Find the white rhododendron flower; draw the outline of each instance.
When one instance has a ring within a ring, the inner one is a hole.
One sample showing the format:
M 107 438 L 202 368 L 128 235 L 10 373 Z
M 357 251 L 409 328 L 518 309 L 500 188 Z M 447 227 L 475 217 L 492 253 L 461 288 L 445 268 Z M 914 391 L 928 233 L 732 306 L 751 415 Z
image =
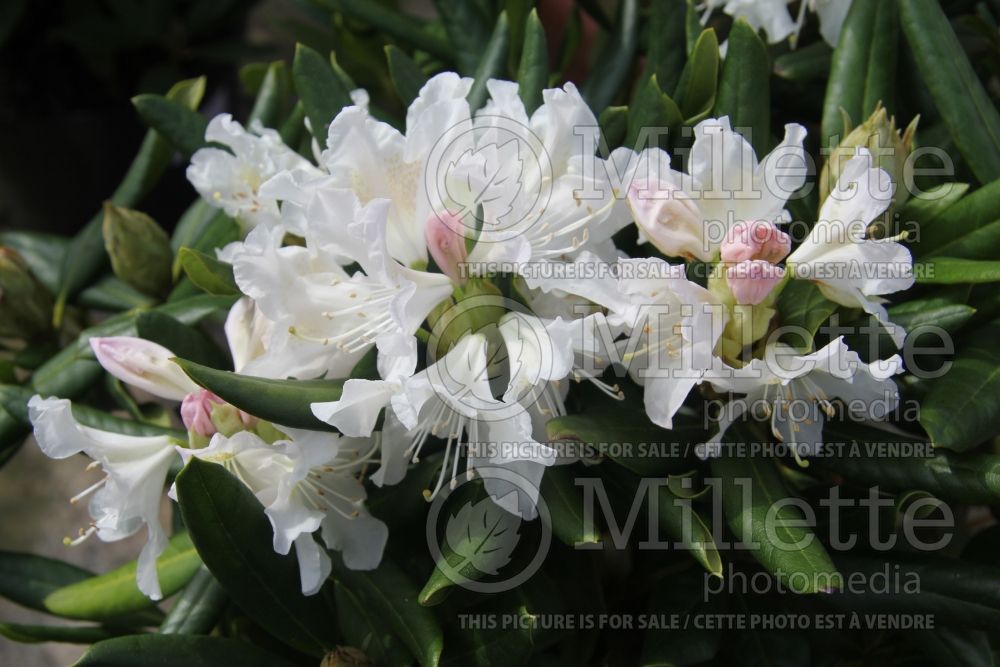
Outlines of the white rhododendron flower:
M 905 332 L 888 321 L 888 315 L 880 296 L 908 289 L 914 284 L 911 252 L 894 239 L 868 238 L 868 225 L 886 210 L 892 202 L 894 187 L 890 177 L 885 171 L 871 166 L 871 154 L 861 147 L 856 156 L 847 162 L 835 187 L 822 205 L 817 222 L 806 239 L 786 259 L 796 278 L 811 280 L 818 285 L 821 292 L 830 300 L 849 307 L 858 307 L 875 316 L 887 327 L 897 345 L 901 345 Z
M 121 540 L 146 528 L 147 540 L 140 553 L 136 573 L 138 589 L 152 599 L 159 600 L 162 596 L 155 561 L 168 545 L 167 535 L 159 517 L 162 494 L 168 471 L 177 457 L 174 439 L 167 435 L 145 437 L 131 436 L 99 430 L 80 424 L 73 415 L 70 401 L 58 398 L 43 398 L 35 394 L 28 403 L 29 415 L 39 447 L 49 457 L 61 460 L 82 452 L 90 457 L 103 471 L 104 477 L 73 498 L 74 503 L 90 495 L 89 511 L 93 521 L 90 527 L 82 531 L 78 542 L 94 534 L 106 542 Z
M 209 203 L 224 210 L 227 215 L 239 219 L 248 229 L 264 224 L 278 224 L 280 219 L 277 201 L 261 193 L 261 186 L 269 179 L 279 173 L 290 172 L 317 177 L 320 172 L 307 160 L 285 145 L 275 130 L 265 128 L 258 123 L 251 124 L 249 132 L 228 114 L 221 114 L 210 121 L 205 136 L 206 141 L 221 144 L 229 150 L 207 146 L 195 152 L 187 171 L 187 178 L 203 198 Z
M 702 12 L 702 22 L 706 23 L 713 10 L 720 8 L 735 19 L 740 18 L 745 20 L 756 30 L 765 30 L 769 44 L 781 42 L 790 37 L 796 42 L 807 17 L 807 10 L 815 13 L 818 19 L 820 33 L 826 43 L 835 47 L 839 39 L 840 32 L 853 0 L 800 0 L 798 14 L 794 19 L 788 7 L 794 0 L 704 0 L 697 5 Z
M 806 181 L 806 158 L 803 146 L 806 131 L 801 125 L 786 125 L 784 139 L 773 151 L 759 161 L 750 142 L 731 127 L 728 117 L 703 120 L 694 128 L 695 140 L 691 149 L 687 174 L 665 168 L 670 163 L 669 156 L 657 149 L 644 151 L 629 186 L 628 199 L 641 233 L 640 240 L 647 240 L 668 256 L 700 259 L 709 262 L 717 257 L 720 246 L 730 229 L 738 223 L 760 221 L 776 223 L 788 220 L 785 203 Z
M 765 350 L 763 358 L 753 360 L 743 368 L 733 369 L 723 365 L 708 376 L 717 390 L 745 394 L 724 407 L 719 420 L 719 431 L 698 451 L 703 455 L 717 455 L 726 430 L 746 412 L 755 412 L 760 406 L 769 416 L 774 437 L 790 446 L 796 457 L 817 453 L 823 441 L 822 430 L 825 414 L 833 417 L 834 411 L 831 401 L 840 399 L 847 403 L 853 416 L 862 410 L 866 419 L 877 420 L 885 419 L 897 408 L 899 393 L 892 376 L 903 371 L 900 356 L 864 364 L 857 353 L 848 349 L 840 337 L 815 352 L 803 354 L 784 344 L 774 343 Z
M 253 492 L 263 505 L 274 530 L 273 547 L 278 554 L 288 554 L 294 544 L 299 566 L 302 593 L 312 595 L 322 587 L 331 571 L 330 559 L 312 537 L 317 530 L 328 548 L 340 552 L 346 566 L 352 569 L 374 570 L 380 562 L 388 533 L 385 524 L 371 516 L 364 507 L 365 488 L 355 475 L 376 450 L 370 440 L 346 438 L 334 434 L 288 429 L 285 438 L 269 444 L 251 431 L 241 431 L 229 437 L 216 433 L 208 447 L 200 449 L 178 449 L 186 462 L 193 457 L 222 465 Z

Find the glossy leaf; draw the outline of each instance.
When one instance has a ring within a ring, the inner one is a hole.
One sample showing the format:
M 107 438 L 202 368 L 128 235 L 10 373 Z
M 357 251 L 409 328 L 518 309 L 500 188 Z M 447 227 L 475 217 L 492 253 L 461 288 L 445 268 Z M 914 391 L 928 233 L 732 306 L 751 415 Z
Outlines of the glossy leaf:
M 824 547 L 810 529 L 803 526 L 802 512 L 794 505 L 784 504 L 788 494 L 773 462 L 769 459 L 724 457 L 711 460 L 712 475 L 720 481 L 717 488 L 729 527 L 740 542 L 757 547 L 749 549 L 749 553 L 793 591 L 799 593 L 816 593 L 837 580 L 837 571 Z
M 549 69 L 547 44 L 544 29 L 538 17 L 537 9 L 532 9 L 528 15 L 525 24 L 523 44 L 517 75 L 520 96 L 529 117 L 542 104 L 542 90 L 546 87 Z
M 758 157 L 765 156 L 771 142 L 770 131 L 770 79 L 771 67 L 766 45 L 761 40 L 754 29 L 745 20 L 737 20 L 733 25 L 727 41 L 727 56 L 723 64 L 713 113 L 715 117 L 728 116 L 732 127 L 741 133 L 753 146 Z
M 1000 177 L 1000 113 L 978 77 L 940 4 L 934 0 L 898 0 L 901 23 L 923 78 L 958 150 L 980 182 L 987 183 Z
M 718 40 L 714 29 L 706 29 L 700 34 L 679 82 L 676 98 L 686 122 L 692 125 L 707 117 L 715 104 L 717 92 L 720 57 Z
M 223 664 L 243 667 L 292 667 L 292 663 L 247 642 L 224 638 L 177 635 L 134 635 L 105 640 L 94 645 L 73 665 L 77 667 L 218 667 Z
M 290 107 L 292 88 L 291 76 L 286 65 L 283 61 L 275 61 L 268 65 L 256 97 L 253 107 L 247 120 L 248 124 L 259 120 L 264 127 L 275 128 L 286 117 Z
M 388 44 L 385 49 L 390 75 L 400 100 L 404 107 L 408 107 L 417 97 L 420 90 L 429 78 L 416 64 L 412 59 L 396 46 Z
M 128 631 L 116 630 L 100 626 L 73 626 L 31 625 L 11 623 L 0 623 L 0 635 L 12 641 L 30 644 L 48 642 L 53 642 L 77 644 L 90 644 L 115 637 Z
M 148 311 L 138 315 L 136 319 L 136 330 L 139 337 L 155 342 L 170 350 L 176 355 L 194 362 L 217 368 L 228 364 L 227 356 L 219 348 L 217 344 L 200 331 L 170 316 L 158 311 Z
M 321 654 L 335 645 L 333 613 L 322 595 L 306 596 L 301 594 L 298 564 L 295 555 L 279 555 L 273 551 L 273 529 L 260 503 L 249 489 L 221 466 L 194 458 L 178 475 L 175 483 L 182 515 L 202 560 L 235 604 L 263 628 L 285 643 L 311 654 Z
M 487 94 L 487 80 L 499 77 L 506 62 L 507 45 L 509 38 L 509 27 L 505 11 L 501 13 L 497 19 L 496 24 L 475 69 L 474 82 L 467 96 L 471 110 L 476 111 L 484 104 Z M 461 3 L 470 6 L 476 3 Z
M 153 607 L 154 603 L 138 590 L 135 580 L 137 562 L 133 561 L 110 572 L 68 585 L 48 594 L 44 601 L 45 608 L 50 612 L 64 617 L 91 620 L 106 620 Z M 157 571 L 164 597 L 170 596 L 188 582 L 200 565 L 200 560 L 187 533 L 181 533 L 171 538 L 167 549 L 157 560 Z
M 394 665 L 404 665 L 413 663 L 409 651 L 403 646 L 386 625 L 375 609 L 363 603 L 360 597 L 339 582 L 335 582 L 335 597 L 340 628 L 346 640 L 354 647 L 364 647 L 365 652 L 375 664 Z
M 189 156 L 202 147 L 206 145 L 205 132 L 209 121 L 202 115 L 179 102 L 173 101 L 163 96 L 146 93 L 132 98 L 132 103 L 144 123 L 170 142 L 172 146 L 185 156 Z
M 619 15 L 611 35 L 595 62 L 581 91 L 584 98 L 595 113 L 599 113 L 606 107 L 613 103 L 631 68 L 633 56 L 637 45 L 639 24 L 639 13 L 638 0 L 623 0 L 620 4 Z
M 543 475 L 540 491 L 548 509 L 548 514 L 553 534 L 566 545 L 574 547 L 580 544 L 592 544 L 601 542 L 600 532 L 595 525 L 589 525 L 585 515 L 582 488 L 574 483 L 577 476 L 573 473 L 577 466 L 566 466 L 558 465 L 549 467 Z
M 333 554 L 334 578 L 352 592 L 388 626 L 411 652 L 422 667 L 436 667 L 439 663 L 443 644 L 441 627 L 433 614 L 418 603 L 418 590 L 411 580 L 385 556 L 377 569 L 372 571 L 348 570 L 337 555 Z
M 971 260 L 949 257 L 934 257 L 918 263 L 914 265 L 914 272 L 917 282 L 923 284 L 969 284 L 986 283 L 1000 281 L 1000 261 L 987 261 Z
M 199 289 L 210 294 L 231 295 L 238 295 L 240 292 L 233 277 L 233 269 L 231 265 L 222 262 L 206 254 L 190 248 L 181 248 L 179 255 L 180 263 L 186 275 Z
M 210 572 L 203 565 L 191 579 L 177 598 L 160 628 L 160 634 L 208 634 L 217 623 L 228 601 L 228 596 Z
M 312 403 L 339 400 L 344 380 L 280 380 L 250 376 L 213 369 L 178 358 L 177 362 L 193 381 L 216 394 L 229 403 L 253 415 L 265 420 L 291 427 L 318 430 L 335 431 L 333 427 L 317 419 L 309 408 Z
M 350 91 L 345 88 L 332 69 L 327 59 L 311 48 L 303 44 L 297 44 L 292 72 L 296 90 L 303 103 L 306 116 L 310 122 L 313 135 L 322 147 L 326 145 L 329 124 L 343 107 L 351 104 Z
M 838 308 L 837 304 L 825 298 L 815 284 L 802 280 L 791 280 L 783 289 L 778 298 L 777 304 L 781 326 L 790 328 L 787 334 L 788 342 L 794 346 L 808 347 L 819 328 Z
M 657 145 L 653 140 L 658 132 L 667 129 L 668 133 L 676 131 L 684 120 L 675 102 L 660 88 L 656 75 L 652 75 L 639 89 L 632 104 L 628 109 L 628 133 L 623 145 L 639 150 Z
M 34 275 L 50 293 L 55 293 L 58 289 L 58 271 L 69 243 L 65 237 L 44 233 L 18 230 L 0 232 L 0 245 L 12 248 L 18 252 L 28 265 Z
M 647 73 L 655 76 L 663 90 L 671 91 L 675 89 L 687 58 L 686 39 L 685 35 L 687 6 L 686 0 L 654 0 L 650 5 L 650 37 L 647 55 Z

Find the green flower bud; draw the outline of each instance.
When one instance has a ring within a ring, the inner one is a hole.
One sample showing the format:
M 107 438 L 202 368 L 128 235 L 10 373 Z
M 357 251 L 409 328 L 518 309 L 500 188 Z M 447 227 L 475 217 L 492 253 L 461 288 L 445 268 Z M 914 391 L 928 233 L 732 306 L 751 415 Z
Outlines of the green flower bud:
M 32 273 L 28 265 L 20 254 L 11 248 L 0 247 L 0 336 L 5 337 L 26 339 L 46 333 L 50 330 L 52 318 L 53 298 Z
M 106 250 L 111 260 L 112 268 L 116 276 L 143 293 L 158 296 L 166 294 L 172 286 L 172 271 L 173 253 L 168 236 L 154 220 L 144 213 L 116 206 L 109 202 L 105 202 L 104 209 L 103 232 Z
M 483 333 L 491 344 L 499 343 L 501 339 L 497 325 L 501 317 L 508 311 L 507 301 L 498 288 L 489 281 L 482 278 L 472 278 L 464 285 L 455 289 L 452 299 L 445 301 L 433 311 L 428 320 L 432 328 L 431 345 L 433 358 L 439 359 L 451 349 L 465 335 L 473 333 Z
M 912 150 L 913 140 L 919 119 L 915 117 L 902 134 L 896 127 L 895 118 L 888 115 L 880 103 L 872 114 L 863 124 L 851 129 L 851 119 L 844 112 L 844 139 L 832 152 L 823 168 L 819 182 L 820 190 L 820 202 L 824 201 L 834 187 L 847 161 L 855 156 L 857 147 L 866 147 L 873 156 L 873 166 L 881 168 L 889 174 L 895 185 L 893 204 L 883 217 L 885 221 L 891 220 L 893 208 L 902 204 L 909 198 L 909 192 L 905 185 L 908 158 Z

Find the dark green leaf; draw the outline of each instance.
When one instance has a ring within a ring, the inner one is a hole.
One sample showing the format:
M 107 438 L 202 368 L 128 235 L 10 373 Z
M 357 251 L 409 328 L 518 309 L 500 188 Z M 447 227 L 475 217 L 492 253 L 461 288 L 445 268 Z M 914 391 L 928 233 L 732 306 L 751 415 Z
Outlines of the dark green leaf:
M 756 559 L 793 591 L 799 593 L 816 593 L 838 583 L 837 571 L 823 545 L 804 523 L 801 510 L 795 505 L 787 504 L 788 494 L 772 460 L 723 456 L 712 460 L 712 474 L 721 480 L 716 492 L 721 493 L 721 501 L 730 529 Z
M 413 60 L 397 47 L 393 45 L 386 45 L 385 50 L 390 74 L 398 96 L 404 107 L 408 107 L 417 97 L 420 90 L 429 78 L 416 64 Z
M 189 156 L 199 149 L 206 145 L 205 133 L 208 121 L 204 116 L 182 104 L 159 95 L 146 93 L 132 98 L 132 102 L 143 122 L 166 139 L 183 155 Z
M 713 113 L 715 117 L 728 116 L 732 127 L 741 133 L 753 146 L 758 157 L 762 158 L 770 145 L 770 61 L 766 46 L 757 35 L 755 30 L 744 20 L 739 19 L 733 25 L 728 38 L 727 56 L 723 64 Z
M 686 40 L 685 36 L 687 4 L 684 0 L 654 0 L 650 6 L 650 37 L 647 58 L 647 72 L 651 75 L 655 75 L 662 89 L 671 91 L 675 89 L 687 58 Z
M 653 140 L 656 135 L 646 133 L 661 131 L 665 128 L 672 132 L 679 128 L 683 120 L 681 113 L 674 101 L 660 89 L 656 75 L 652 75 L 639 89 L 632 104 L 628 109 L 628 133 L 624 145 L 639 150 L 657 145 Z
M 248 125 L 259 120 L 264 127 L 275 128 L 285 118 L 291 106 L 292 84 L 290 73 L 283 61 L 275 61 L 268 65 L 256 97 L 254 105 L 248 118 Z
M 141 292 L 114 276 L 106 276 L 79 293 L 78 302 L 85 307 L 115 312 L 135 308 L 149 307 L 155 304 L 156 299 Z
M 626 106 L 611 106 L 606 108 L 601 113 L 599 117 L 599 124 L 603 139 L 609 151 L 624 144 L 628 128 L 629 116 L 629 108 Z
M 136 330 L 139 337 L 155 342 L 169 349 L 176 355 L 196 363 L 217 368 L 228 364 L 227 357 L 212 340 L 200 331 L 170 316 L 158 311 L 147 311 L 138 315 L 136 319 Z
M 584 510 L 582 488 L 575 484 L 574 466 L 552 466 L 546 470 L 543 476 L 540 491 L 548 509 L 548 514 L 553 534 L 561 541 L 571 547 L 575 547 L 580 544 L 592 544 L 601 542 L 600 533 L 596 526 L 588 524 Z
M 598 113 L 614 102 L 631 69 L 638 38 L 639 15 L 638 0 L 623 0 L 620 4 L 619 16 L 613 31 L 605 46 L 598 57 L 581 92 L 584 98 L 594 112 Z
M 416 17 L 406 15 L 388 8 L 377 2 L 357 2 L 346 0 L 325 0 L 322 4 L 338 11 L 349 17 L 394 37 L 404 43 L 417 48 L 450 63 L 455 57 L 453 46 L 443 36 L 430 30 Z
M 542 90 L 546 87 L 549 69 L 547 44 L 544 29 L 538 17 L 536 9 L 532 9 L 526 20 L 523 44 L 517 76 L 519 87 L 519 93 L 529 116 L 542 104 Z
M 837 310 L 838 306 L 824 297 L 817 286 L 811 282 L 800 280 L 791 280 L 783 289 L 778 298 L 777 305 L 782 327 L 789 327 L 788 336 L 789 343 L 795 346 L 809 347 L 819 327 Z M 803 333 L 808 337 L 804 340 Z
M 114 638 L 94 644 L 73 667 L 218 667 L 223 664 L 243 667 L 294 667 L 289 662 L 249 643 L 232 639 L 210 637 L 175 635 L 139 635 Z
M 990 96 L 980 81 L 946 15 L 936 0 L 899 0 L 899 10 L 902 26 L 925 82 L 958 150 L 980 182 L 987 183 L 1000 177 L 1000 114 Z M 896 3 L 869 3 L 891 5 Z
M 481 3 L 468 0 L 433 0 L 451 44 L 452 56 L 457 63 L 459 73 L 466 75 L 478 74 L 483 59 L 490 48 L 484 46 L 491 38 L 491 31 L 495 34 L 492 16 L 487 13 Z M 501 68 L 505 64 L 506 52 L 504 50 L 502 62 L 496 67 Z
M 441 628 L 433 614 L 418 603 L 418 590 L 411 580 L 389 560 L 384 557 L 379 567 L 373 571 L 360 571 L 347 569 L 337 554 L 333 554 L 334 578 L 359 598 L 366 607 L 374 612 L 396 635 L 409 649 L 423 667 L 436 667 L 439 663 L 443 644 Z
M 29 644 L 47 642 L 56 642 L 78 644 L 90 644 L 111 638 L 127 632 L 122 630 L 117 631 L 101 626 L 69 626 L 29 625 L 9 623 L 0 623 L 0 635 L 16 642 Z
M 509 28 L 506 13 L 502 11 L 497 19 L 496 24 L 475 69 L 475 80 L 467 96 L 471 110 L 476 111 L 484 104 L 487 94 L 486 85 L 489 79 L 498 78 L 501 74 L 506 61 Z M 475 3 L 461 3 L 470 6 Z
M 23 231 L 5 231 L 0 233 L 0 245 L 12 248 L 18 252 L 28 265 L 34 275 L 50 293 L 55 293 L 58 289 L 58 271 L 69 242 L 65 237 L 37 232 Z
M 984 261 L 970 260 L 951 257 L 935 257 L 914 264 L 914 272 L 917 282 L 923 284 L 969 284 L 986 283 L 1000 281 L 1000 261 Z
M 956 187 L 941 198 L 941 204 L 937 206 L 928 214 L 921 215 L 924 210 L 918 210 L 913 218 L 919 226 L 919 238 L 913 247 L 915 254 L 919 257 L 936 253 L 938 249 L 958 239 L 968 236 L 1000 219 L 1000 178 L 962 197 L 967 188 Z M 913 202 L 918 200 L 910 200 L 903 212 L 906 213 Z M 906 223 L 908 217 L 900 218 Z
M 311 654 L 321 654 L 335 645 L 334 618 L 322 595 L 306 596 L 301 594 L 298 564 L 294 555 L 279 555 L 273 551 L 273 530 L 260 503 L 249 489 L 219 465 L 193 458 L 178 475 L 175 483 L 182 515 L 201 558 L 235 604 L 263 628 L 285 643 Z
M 682 666 L 704 663 L 713 659 L 718 652 L 722 635 L 718 629 L 696 629 L 695 619 L 711 617 L 725 613 L 725 596 L 712 593 L 707 600 L 702 577 L 682 576 L 676 577 L 663 577 L 656 583 L 650 596 L 647 611 L 652 616 L 675 617 L 684 625 L 684 629 L 672 629 L 654 628 L 646 630 L 644 634 L 642 655 L 639 663 L 640 667 L 660 667 L 666 665 Z
M 830 71 L 832 55 L 832 51 L 829 45 L 822 41 L 817 41 L 812 44 L 793 50 L 776 57 L 774 61 L 774 74 L 781 78 L 801 83 L 805 83 L 826 78 Z
M 333 427 L 317 419 L 309 408 L 312 403 L 339 400 L 344 380 L 280 380 L 256 377 L 217 370 L 181 359 L 176 361 L 197 384 L 215 393 L 225 401 L 253 415 L 265 420 L 291 427 L 318 430 L 335 431 Z
M 345 638 L 352 646 L 362 649 L 376 665 L 404 665 L 413 663 L 409 651 L 395 638 L 376 610 L 362 603 L 359 597 L 340 582 L 335 582 L 335 597 L 340 628 Z
M 715 31 L 710 28 L 701 32 L 678 84 L 678 91 L 675 96 L 686 122 L 691 124 L 699 122 L 708 116 L 714 106 L 717 92 L 720 57 L 718 41 Z
M 0 595 L 23 606 L 40 611 L 46 611 L 44 600 L 51 593 L 63 587 L 93 577 L 92 573 L 65 562 L 33 554 L 10 552 L 0 552 Z
M 233 269 L 231 265 L 222 262 L 209 255 L 190 248 L 182 248 L 179 253 L 179 260 L 184 271 L 193 284 L 203 291 L 211 294 L 230 295 L 238 295 L 240 292 L 233 277 Z
M 302 101 L 306 116 L 310 122 L 313 135 L 321 146 L 325 146 L 328 133 L 328 126 L 343 107 L 351 104 L 350 91 L 346 89 L 331 67 L 327 59 L 311 48 L 302 44 L 297 44 L 293 67 L 293 77 L 296 90 Z
M 226 593 L 208 570 L 203 565 L 180 594 L 160 628 L 160 634 L 209 634 L 219 619 L 228 600 Z

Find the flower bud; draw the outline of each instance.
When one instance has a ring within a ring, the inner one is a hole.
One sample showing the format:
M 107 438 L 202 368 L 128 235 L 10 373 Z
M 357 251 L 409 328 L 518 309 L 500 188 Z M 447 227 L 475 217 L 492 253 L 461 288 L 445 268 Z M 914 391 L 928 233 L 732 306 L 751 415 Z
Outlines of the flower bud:
M 840 143 L 832 152 L 822 170 L 820 181 L 820 202 L 822 203 L 834 188 L 843 168 L 849 160 L 856 156 L 856 147 L 866 147 L 871 154 L 873 159 L 872 166 L 880 168 L 888 173 L 896 186 L 892 204 L 899 206 L 908 199 L 909 193 L 905 185 L 907 159 L 911 153 L 913 140 L 919 118 L 915 118 L 902 134 L 896 127 L 894 117 L 890 117 L 882 106 L 878 105 L 872 115 L 863 123 L 852 130 L 849 127 L 850 120 L 844 115 L 845 136 Z M 886 213 L 891 216 L 891 211 Z
M 728 267 L 727 272 L 727 283 L 737 303 L 745 305 L 757 305 L 763 302 L 773 290 L 784 278 L 784 269 L 765 260 L 746 260 Z
M 791 238 L 771 222 L 761 221 L 740 222 L 729 229 L 721 247 L 721 257 L 724 262 L 737 263 L 752 260 L 761 260 L 774 264 L 785 258 L 791 250 Z
M 204 389 L 200 389 L 187 395 L 181 403 L 180 412 L 185 428 L 190 432 L 205 438 L 211 437 L 217 430 L 212 420 L 212 411 L 215 405 L 225 403 L 216 394 Z
M 25 339 L 32 338 L 49 331 L 51 326 L 53 301 L 51 295 L 32 273 L 28 265 L 20 254 L 11 248 L 0 247 L 0 336 Z
M 695 258 L 707 261 L 711 260 L 713 251 L 705 237 L 704 217 L 694 201 L 681 189 L 667 182 L 650 182 L 643 185 L 634 183 L 629 187 L 628 198 L 634 218 L 649 242 L 667 256 Z
M 216 403 L 212 402 L 209 406 L 210 418 L 215 430 L 229 438 L 236 433 L 246 430 L 252 430 L 257 424 L 258 420 L 254 417 L 230 404 L 224 402 Z
M 104 203 L 103 235 L 106 249 L 116 276 L 143 293 L 158 296 L 165 294 L 171 288 L 173 254 L 168 237 L 155 221 L 144 213 L 116 206 L 109 202 Z
M 127 384 L 168 400 L 183 401 L 189 394 L 200 390 L 197 386 L 172 359 L 176 355 L 168 349 L 156 343 L 138 337 L 122 336 L 120 337 L 97 337 L 89 339 L 90 345 L 98 361 L 107 372 Z
M 441 213 L 432 213 L 428 219 L 425 228 L 425 235 L 428 251 L 442 272 L 458 284 L 464 284 L 467 278 L 460 269 L 460 265 L 468 260 L 468 255 L 464 233 L 464 225 L 460 217 L 449 211 L 445 211 Z
M 455 290 L 454 299 L 444 303 L 448 304 L 433 315 L 432 330 L 432 339 L 429 350 L 435 359 L 441 358 L 461 339 L 470 334 L 483 333 L 491 343 L 499 340 L 498 323 L 508 310 L 505 299 L 499 289 L 485 278 L 473 278 L 464 286 Z

